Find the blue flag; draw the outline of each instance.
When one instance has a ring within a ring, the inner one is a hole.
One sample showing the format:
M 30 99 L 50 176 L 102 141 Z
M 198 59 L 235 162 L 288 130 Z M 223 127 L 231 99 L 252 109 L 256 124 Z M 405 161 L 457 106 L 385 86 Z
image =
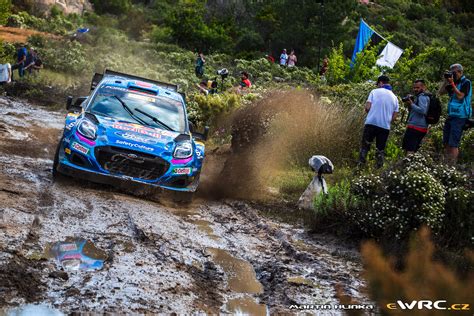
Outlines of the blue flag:
M 356 56 L 358 52 L 362 51 L 369 41 L 374 33 L 374 30 L 369 27 L 369 25 L 367 25 L 363 19 L 361 19 L 360 24 L 359 31 L 357 36 L 353 53 L 351 61 L 351 68 L 353 67 L 355 62 Z

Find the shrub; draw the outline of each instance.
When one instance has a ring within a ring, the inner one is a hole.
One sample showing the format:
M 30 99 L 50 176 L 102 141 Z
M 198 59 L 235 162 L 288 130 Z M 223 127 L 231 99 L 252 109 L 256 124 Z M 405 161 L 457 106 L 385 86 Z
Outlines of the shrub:
M 212 125 L 220 114 L 228 113 L 231 110 L 238 108 L 240 105 L 240 96 L 232 93 L 225 93 L 214 95 L 204 95 L 196 93 L 190 96 L 190 100 L 187 107 L 188 113 L 191 119 L 200 125 Z
M 11 0 L 0 0 L 0 25 L 4 25 L 7 21 L 8 17 L 10 16 L 11 12 L 10 12 L 12 4 L 11 5 Z
M 350 187 L 350 183 L 346 180 L 347 181 L 342 181 L 333 186 L 329 187 L 327 194 L 320 194 L 315 197 L 314 203 L 314 207 L 317 214 L 322 214 L 326 215 L 333 212 L 341 214 L 345 214 L 348 210 L 357 206 L 359 202 L 357 197 L 351 194 Z
M 405 158 L 393 165 L 379 176 L 372 174 L 360 177 L 353 182 L 352 193 L 365 201 L 365 208 L 354 208 L 349 210 L 348 214 L 368 236 L 379 238 L 393 236 L 399 239 L 406 238 L 411 231 L 425 225 L 431 228 L 435 234 L 440 235 L 447 232 L 442 228 L 449 226 L 463 218 L 470 213 L 462 214 L 463 210 L 469 207 L 468 201 L 472 198 L 473 193 L 466 178 L 452 167 L 436 163 L 431 158 L 417 154 Z
M 321 197 L 314 203 L 324 212 L 317 212 L 316 216 L 325 219 L 344 217 L 349 225 L 354 225 L 363 235 L 378 239 L 389 240 L 395 237 L 398 240 L 405 240 L 411 232 L 425 225 L 431 228 L 437 239 L 444 244 L 449 244 L 457 246 L 470 244 L 470 239 L 474 232 L 474 225 L 473 216 L 469 210 L 474 202 L 474 191 L 466 176 L 454 168 L 433 161 L 431 157 L 420 154 L 416 154 L 397 161 L 380 173 L 369 172 L 351 180 L 350 193 L 347 193 L 347 180 L 337 185 L 335 191 L 331 191 L 327 197 Z M 452 227 L 456 227 L 456 232 L 452 234 Z
M 106 1 L 98 0 L 93 0 L 91 1 L 93 5 L 95 10 L 99 13 L 104 14 L 113 14 L 118 15 L 126 13 L 130 8 L 132 4 L 131 4 L 130 0 L 110 0 Z

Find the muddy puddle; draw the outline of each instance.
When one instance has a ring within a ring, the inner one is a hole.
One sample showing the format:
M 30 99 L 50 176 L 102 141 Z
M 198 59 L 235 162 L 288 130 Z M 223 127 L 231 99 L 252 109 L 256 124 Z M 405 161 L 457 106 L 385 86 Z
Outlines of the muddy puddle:
M 212 255 L 213 261 L 222 268 L 227 277 L 228 289 L 235 293 L 244 294 L 259 294 L 263 292 L 263 286 L 256 278 L 256 274 L 251 264 L 244 260 L 236 258 L 228 253 L 226 250 L 215 248 L 209 248 L 205 250 Z M 229 299 L 223 307 L 232 314 L 266 315 L 268 311 L 266 305 L 258 303 L 254 297 L 247 295 L 241 297 Z
M 259 315 L 289 313 L 290 304 L 336 304 L 335 285 L 339 284 L 360 303 L 369 303 L 361 290 L 364 285 L 360 277 L 362 269 L 356 249 L 342 247 L 338 242 L 323 236 L 308 236 L 303 228 L 282 223 L 261 215 L 262 211 L 241 201 L 203 198 L 183 206 L 161 201 L 156 202 L 101 186 L 72 181 L 52 182 L 51 171 L 56 134 L 60 133 L 64 119 L 64 113 L 48 111 L 17 100 L 0 97 L 0 315 L 27 315 L 24 311 L 33 310 L 33 315 L 56 315 L 76 313 L 145 314 L 222 314 L 226 313 Z

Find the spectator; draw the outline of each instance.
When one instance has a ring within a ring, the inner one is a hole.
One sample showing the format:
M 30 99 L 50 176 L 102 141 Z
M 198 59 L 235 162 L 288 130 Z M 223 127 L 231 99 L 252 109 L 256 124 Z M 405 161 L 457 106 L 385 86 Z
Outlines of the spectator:
M 36 59 L 34 65 L 32 66 L 35 71 L 38 72 L 39 72 L 39 70 L 43 68 L 43 63 L 39 55 L 38 56 L 38 52 L 35 50 L 36 55 Z
M 371 91 L 365 106 L 365 110 L 367 114 L 361 145 L 359 160 L 359 164 L 361 165 L 366 163 L 366 158 L 371 146 L 371 144 L 375 137 L 376 143 L 376 167 L 379 168 L 383 166 L 384 160 L 384 152 L 390 129 L 391 124 L 396 118 L 399 108 L 398 99 L 392 91 L 392 88 L 389 84 L 389 78 L 383 74 L 377 81 L 377 88 Z
M 240 89 L 244 89 L 249 88 L 252 86 L 251 82 L 250 82 L 248 73 L 246 71 L 242 71 L 244 72 L 241 72 L 241 76 Z
M 31 74 L 33 70 L 33 66 L 35 65 L 36 59 L 36 53 L 33 47 L 30 47 L 30 49 L 26 57 L 24 64 L 24 71 L 29 73 L 30 74 Z
M 414 80 L 413 91 L 416 97 L 408 96 L 402 99 L 405 104 L 407 104 L 409 110 L 409 114 L 407 124 L 407 128 L 403 140 L 402 147 L 405 151 L 408 154 L 416 152 L 419 148 L 424 137 L 428 131 L 428 124 L 426 120 L 426 116 L 430 103 L 430 97 L 426 90 L 425 80 L 420 79 Z
M 291 52 L 289 56 L 288 57 L 288 67 L 295 67 L 297 60 L 297 58 L 295 54 L 294 50 L 291 50 Z
M 202 77 L 204 74 L 204 69 L 205 59 L 203 53 L 200 51 L 199 50 L 195 65 L 195 73 L 198 78 L 202 78 Z
M 0 64 L 0 85 L 4 85 L 11 82 L 11 77 L 12 73 L 11 66 L 8 62 L 7 64 Z
M 448 104 L 448 117 L 446 120 L 443 131 L 443 141 L 445 148 L 445 158 L 452 163 L 456 163 L 459 153 L 459 147 L 463 132 L 463 128 L 466 124 L 472 113 L 471 103 L 472 91 L 472 85 L 470 80 L 463 75 L 463 68 L 461 64 L 454 64 L 450 66 L 450 72 L 445 74 L 445 79 L 440 89 L 440 94 L 448 94 L 450 98 Z
M 275 58 L 270 54 L 266 55 L 265 54 L 266 59 L 272 63 L 272 65 L 275 61 Z
M 198 84 L 197 85 L 198 90 L 199 88 L 199 92 L 205 95 L 209 95 L 208 84 L 207 80 L 203 80 Z
M 319 72 L 320 77 L 321 76 L 325 76 L 325 74 L 328 70 L 329 64 L 329 60 L 327 56 L 325 56 L 325 58 L 323 60 L 322 66 Z
M 283 49 L 282 54 L 280 56 L 280 64 L 281 66 L 285 66 L 287 65 L 288 57 L 286 49 Z
M 17 60 L 15 65 L 13 65 L 12 70 L 12 74 L 11 79 L 14 80 L 13 77 L 13 70 L 18 69 L 18 73 L 20 78 L 24 76 L 24 70 L 25 62 L 27 54 L 27 50 L 25 46 L 23 45 L 19 45 L 17 51 Z

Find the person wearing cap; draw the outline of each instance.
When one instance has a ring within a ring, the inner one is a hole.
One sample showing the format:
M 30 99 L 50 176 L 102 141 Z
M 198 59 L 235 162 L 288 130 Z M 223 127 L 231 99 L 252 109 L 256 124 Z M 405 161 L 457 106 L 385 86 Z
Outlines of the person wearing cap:
M 463 68 L 461 64 L 454 64 L 450 66 L 450 71 L 445 75 L 445 79 L 440 89 L 439 94 L 449 94 L 448 111 L 448 117 L 445 122 L 443 130 L 443 143 L 445 147 L 445 158 L 452 163 L 456 163 L 459 153 L 459 148 L 462 136 L 464 126 L 465 126 L 472 114 L 471 102 L 472 92 L 472 85 L 470 80 L 463 75 Z
M 288 57 L 286 49 L 283 49 L 282 54 L 280 56 L 280 64 L 281 66 L 285 66 L 287 65 Z
M 369 95 L 365 107 L 365 111 L 367 114 L 363 133 L 359 158 L 359 164 L 362 165 L 366 163 L 366 157 L 375 138 L 376 146 L 376 164 L 377 168 L 383 167 L 385 153 L 384 153 L 390 130 L 391 124 L 396 118 L 399 111 L 399 103 L 397 98 L 393 92 L 387 76 L 383 75 L 377 79 L 377 88 L 372 90 Z

